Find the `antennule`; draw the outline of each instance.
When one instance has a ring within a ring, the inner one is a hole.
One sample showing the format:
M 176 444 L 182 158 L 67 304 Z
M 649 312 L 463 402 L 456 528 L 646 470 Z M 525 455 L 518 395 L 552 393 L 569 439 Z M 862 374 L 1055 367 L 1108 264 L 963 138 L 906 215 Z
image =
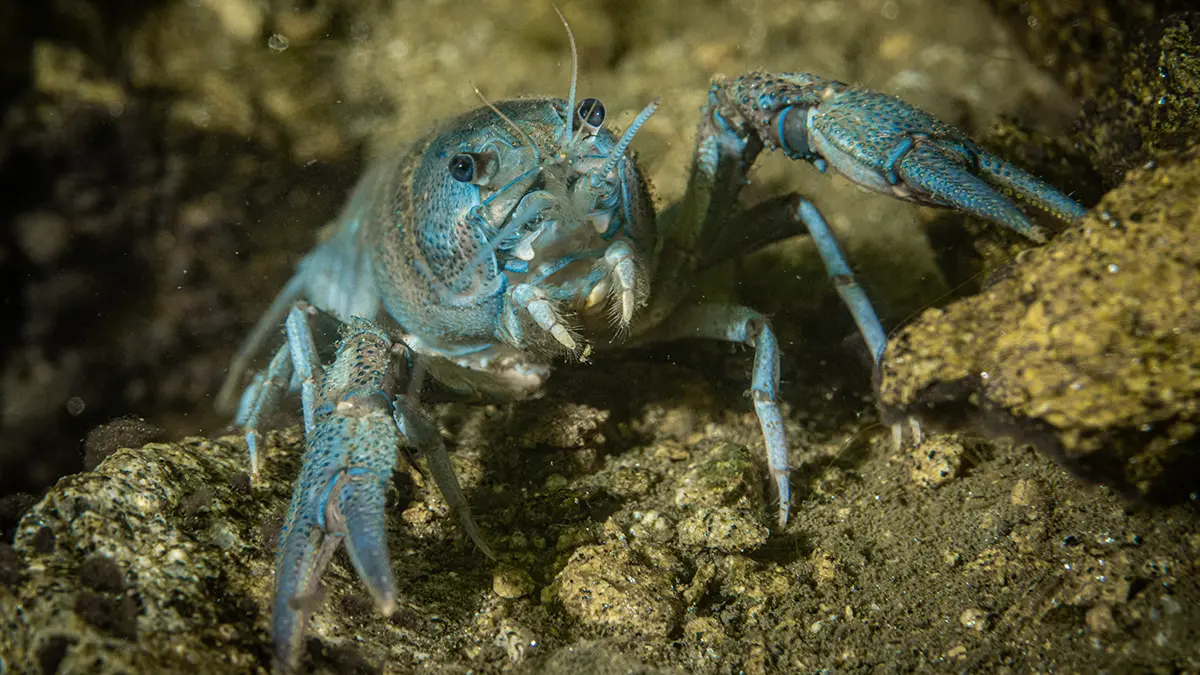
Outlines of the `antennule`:
M 626 130 L 619 141 L 610 154 L 609 158 L 601 170 L 599 175 L 606 176 L 614 170 L 617 164 L 623 156 L 631 143 L 635 135 L 660 105 L 662 100 L 661 96 L 655 99 L 641 111 L 630 126 Z

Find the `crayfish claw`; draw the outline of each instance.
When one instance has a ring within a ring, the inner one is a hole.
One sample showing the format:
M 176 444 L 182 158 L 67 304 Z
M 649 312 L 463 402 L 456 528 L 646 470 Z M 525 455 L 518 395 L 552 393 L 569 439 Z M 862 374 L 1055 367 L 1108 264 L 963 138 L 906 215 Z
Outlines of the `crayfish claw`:
M 938 204 L 948 206 L 1004 226 L 1038 243 L 1043 243 L 1049 239 L 1044 229 L 1036 225 L 1012 202 L 975 173 L 962 155 L 961 144 L 933 141 L 918 144 L 907 152 L 897 164 L 897 174 L 901 179 L 904 192 Z
M 386 542 L 385 517 L 386 488 L 376 475 L 365 471 L 356 475 L 349 473 L 355 469 L 349 469 L 338 496 L 338 515 L 344 524 L 346 547 L 352 563 L 383 616 L 390 616 L 395 609 L 397 593 Z
M 333 364 L 322 373 L 313 429 L 306 436 L 306 451 L 281 532 L 276 563 L 272 626 L 276 668 L 289 673 L 299 660 L 307 620 L 323 598 L 319 581 L 338 547 L 345 542 L 351 562 L 382 614 L 389 615 L 396 606 L 397 592 L 386 541 L 385 518 L 386 495 L 401 438 L 385 388 L 392 343 L 377 329 L 361 321 L 348 330 Z

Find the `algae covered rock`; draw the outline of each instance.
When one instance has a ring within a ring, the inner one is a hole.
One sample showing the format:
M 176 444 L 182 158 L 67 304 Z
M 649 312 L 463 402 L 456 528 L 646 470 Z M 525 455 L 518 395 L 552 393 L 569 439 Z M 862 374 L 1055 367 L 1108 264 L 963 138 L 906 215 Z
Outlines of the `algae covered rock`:
M 1184 150 L 1200 136 L 1200 12 L 1190 12 L 1170 16 L 1147 26 L 1137 42 L 1122 52 L 1119 77 L 1113 85 L 1101 91 L 1089 105 L 1075 140 L 1093 159 L 1094 164 L 1102 171 L 1106 184 L 1115 186 L 1128 170 Z
M 683 517 L 677 528 L 680 544 L 729 552 L 752 550 L 766 542 L 770 532 L 762 523 L 764 511 L 763 486 L 765 477 L 747 448 L 729 443 L 720 443 L 693 463 L 680 482 L 675 494 L 674 503 L 683 510 Z
M 557 582 L 558 596 L 568 614 L 588 625 L 611 631 L 654 637 L 666 637 L 676 628 L 682 608 L 682 601 L 674 589 L 680 565 L 678 560 L 660 548 L 651 546 L 632 546 L 620 536 L 613 536 L 602 544 L 582 547 L 576 550 L 559 575 Z
M 22 581 L 0 590 L 0 614 L 7 625 L 0 647 L 14 673 L 79 673 L 162 672 L 218 673 L 244 670 L 261 661 L 265 626 L 263 612 L 271 578 L 271 562 L 262 552 L 257 524 L 265 517 L 264 505 L 250 493 L 244 480 L 244 458 L 229 445 L 198 440 L 146 446 L 143 450 L 120 450 L 94 472 L 66 478 L 25 516 L 12 548 L 26 562 Z
M 553 397 L 611 413 L 617 427 L 602 457 L 583 464 L 566 457 L 595 449 L 519 451 L 525 436 L 494 408 L 451 404 L 437 408 L 478 521 L 500 560 L 489 562 L 461 532 L 443 502 L 415 470 L 399 471 L 388 498 L 387 535 L 401 602 L 392 618 L 379 616 L 345 555 L 336 555 L 323 579 L 324 600 L 313 616 L 305 647 L 305 673 L 809 672 L 829 665 L 864 673 L 891 663 L 904 671 L 957 671 L 996 659 L 996 643 L 1018 645 L 1005 653 L 1013 669 L 1086 671 L 1137 665 L 1182 671 L 1199 668 L 1200 523 L 1187 508 L 1133 509 L 1105 491 L 1091 490 L 1036 453 L 973 446 L 971 462 L 930 490 L 910 480 L 911 463 L 895 460 L 874 418 L 822 418 L 798 445 L 792 522 L 749 553 L 690 543 L 678 526 L 692 514 L 744 504 L 747 518 L 772 519 L 770 504 L 762 504 L 763 462 L 752 445 L 761 433 L 752 413 L 721 413 L 747 400 L 677 367 L 621 361 L 606 372 L 584 366 L 560 373 Z M 271 652 L 267 615 L 278 523 L 298 467 L 302 439 L 298 429 L 269 435 L 261 482 L 249 482 L 241 438 L 197 439 L 116 451 L 94 471 L 62 480 L 22 518 L 13 546 L 0 545 L 0 657 L 5 673 L 268 673 Z M 687 388 L 703 394 L 676 426 L 657 423 L 686 404 L 669 398 Z M 528 424 L 555 426 L 571 418 L 573 406 L 545 406 Z M 617 382 L 647 382 L 631 401 L 628 389 L 593 386 L 615 373 Z
M 1092 214 L 1042 249 L 1027 252 L 1002 279 L 978 295 L 940 310 L 930 310 L 892 339 L 881 372 L 879 391 L 886 417 L 911 416 L 944 426 L 973 421 L 988 430 L 1030 441 L 1081 474 L 1148 499 L 1171 499 L 1200 490 L 1198 427 L 1200 423 L 1200 209 L 1200 161 L 1194 158 L 1172 167 L 1132 172 L 1124 185 L 1106 196 Z

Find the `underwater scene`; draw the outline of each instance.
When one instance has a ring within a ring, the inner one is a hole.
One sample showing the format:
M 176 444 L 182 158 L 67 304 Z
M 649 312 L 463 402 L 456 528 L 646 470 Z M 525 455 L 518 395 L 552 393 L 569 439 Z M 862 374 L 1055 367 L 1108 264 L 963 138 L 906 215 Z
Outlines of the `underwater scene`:
M 0 528 L 0 675 L 94 673 L 1200 673 L 1200 15 L 1184 0 L 646 0 L 366 0 L 54 0 L 0 4 Z

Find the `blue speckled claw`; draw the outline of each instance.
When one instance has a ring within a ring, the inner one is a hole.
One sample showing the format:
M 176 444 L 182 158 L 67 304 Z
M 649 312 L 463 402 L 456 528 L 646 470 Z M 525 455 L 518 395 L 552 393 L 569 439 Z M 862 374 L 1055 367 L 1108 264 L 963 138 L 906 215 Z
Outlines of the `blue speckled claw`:
M 976 152 L 961 147 L 920 139 L 920 143 L 911 145 L 894 165 L 895 190 L 908 192 L 904 196 L 910 200 L 955 208 L 1009 228 L 1038 243 L 1044 243 L 1048 238 L 1044 229 L 1034 224 L 1008 199 L 999 193 L 980 176 L 988 176 L 978 171 L 983 158 Z
M 307 619 L 321 600 L 319 580 L 337 547 L 345 542 L 351 561 L 383 615 L 390 615 L 396 604 L 396 592 L 385 535 L 385 499 L 401 439 L 393 415 L 388 384 L 392 342 L 387 336 L 366 322 L 355 322 L 341 343 L 336 361 L 323 371 L 318 364 L 308 369 L 321 384 L 314 392 L 312 412 L 313 426 L 307 435 L 306 452 L 281 533 L 277 556 L 272 628 L 277 670 L 292 671 L 297 664 Z M 296 343 L 298 326 L 289 322 L 289 342 Z M 297 308 L 291 316 L 302 316 Z
M 264 382 L 275 382 L 271 407 L 287 385 L 300 390 L 306 433 L 306 451 L 281 533 L 277 555 L 272 623 L 276 670 L 290 673 L 297 665 L 308 617 L 322 602 L 320 579 L 339 545 L 345 544 L 353 566 L 383 615 L 390 615 L 398 601 L 386 540 L 386 494 L 402 444 L 413 446 L 427 457 L 432 475 L 469 535 L 489 557 L 493 557 L 476 526 L 435 426 L 416 402 L 403 395 L 392 398 L 399 379 L 396 364 L 409 365 L 385 331 L 371 322 L 353 317 L 344 327 L 333 363 L 322 368 L 311 322 L 330 318 L 304 302 L 296 302 L 285 319 L 286 340 L 263 377 L 251 387 L 258 402 L 248 408 L 254 421 L 263 413 Z
M 866 189 L 925 204 L 955 208 L 1019 232 L 1034 241 L 1043 242 L 1047 235 L 995 188 L 1001 188 L 1068 223 L 1086 213 L 1081 206 L 1051 186 L 1015 166 L 981 149 L 962 132 L 901 100 L 885 94 L 802 73 L 778 74 L 752 73 L 713 88 L 709 107 L 719 115 L 727 130 L 739 135 L 755 134 L 768 148 L 781 150 L 793 158 L 809 161 L 823 172 L 831 169 Z

